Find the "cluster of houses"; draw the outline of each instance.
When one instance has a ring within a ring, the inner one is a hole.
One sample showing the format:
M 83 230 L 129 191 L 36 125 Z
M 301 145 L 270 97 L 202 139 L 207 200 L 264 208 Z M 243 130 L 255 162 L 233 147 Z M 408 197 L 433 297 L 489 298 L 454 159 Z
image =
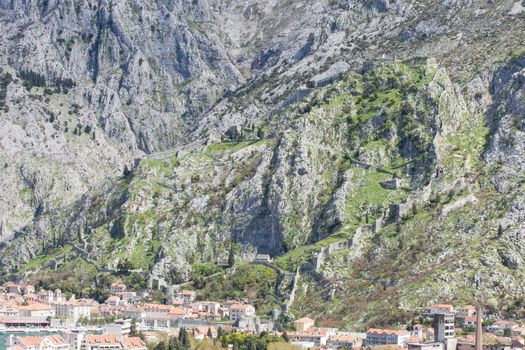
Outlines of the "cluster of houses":
M 186 290 L 175 292 L 168 305 L 162 304 L 148 303 L 138 300 L 134 292 L 126 292 L 124 284 L 112 284 L 112 294 L 99 308 L 99 313 L 103 316 L 119 317 L 136 319 L 143 327 L 157 329 L 174 328 L 178 327 L 195 328 L 213 325 L 217 326 L 221 325 L 226 327 L 235 326 L 240 329 L 258 332 L 273 330 L 273 322 L 268 322 L 257 317 L 255 308 L 245 301 L 227 300 L 222 302 L 210 301 L 196 301 L 196 291 Z
M 101 304 L 92 299 L 76 299 L 74 295 L 67 299 L 58 288 L 56 291 L 41 290 L 36 293 L 34 287 L 30 285 L 19 285 L 11 282 L 5 284 L 0 291 L 0 329 L 49 328 L 73 328 L 78 325 L 93 318 L 110 318 L 135 319 L 139 327 L 143 329 L 152 329 L 159 330 L 178 327 L 193 328 L 212 326 L 238 327 L 238 329 L 259 332 L 273 330 L 273 320 L 259 319 L 253 306 L 242 300 L 228 300 L 223 302 L 207 301 L 196 301 L 196 292 L 188 290 L 184 290 L 174 293 L 173 297 L 168 305 L 145 302 L 145 295 L 139 295 L 133 291 L 128 291 L 124 283 L 113 283 L 110 288 L 111 295 Z
M 102 334 L 88 334 L 84 332 L 74 332 L 70 330 L 63 330 L 56 334 L 49 335 L 27 336 L 18 336 L 14 334 L 8 335 L 5 342 L 6 350 L 147 350 L 146 344 L 141 338 L 129 336 L 131 331 L 131 324 L 130 320 L 122 320 L 117 323 L 105 325 Z
M 75 324 L 82 318 L 90 318 L 92 314 L 96 310 L 98 303 L 91 299 L 77 299 L 73 296 L 67 300 L 60 290 L 50 291 L 41 289 L 37 294 L 33 285 L 28 285 L 22 286 L 11 282 L 5 284 L 0 291 L 0 329 L 7 328 L 41 327 L 64 326 L 67 321 L 70 324 Z
M 196 301 L 196 292 L 188 290 L 176 291 L 167 305 L 147 302 L 147 293 L 140 295 L 133 291 L 128 291 L 124 283 L 113 283 L 110 288 L 111 295 L 101 304 L 91 299 L 77 299 L 72 295 L 68 300 L 59 289 L 54 291 L 42 290 L 36 292 L 34 286 L 6 283 L 0 290 L 0 330 L 20 330 L 48 328 L 61 332 L 52 336 L 30 337 L 9 336 L 6 342 L 8 350 L 145 350 L 145 343 L 138 338 L 129 337 L 130 322 L 135 319 L 138 329 L 160 331 L 184 327 L 192 330 L 194 337 L 199 340 L 208 337 L 216 338 L 218 326 L 231 331 L 254 333 L 275 332 L 273 319 L 259 318 L 254 307 L 244 300 L 210 301 Z M 368 329 L 366 333 L 343 332 L 335 328 L 317 327 L 313 319 L 305 317 L 293 321 L 294 331 L 287 333 L 291 342 L 306 348 L 323 348 L 328 349 L 391 346 L 409 350 L 525 350 L 525 328 L 515 322 L 507 320 L 496 320 L 482 327 L 481 320 L 483 316 L 479 308 L 469 305 L 457 308 L 447 304 L 432 305 L 423 315 L 433 323 L 431 327 L 416 323 L 409 329 Z M 110 317 L 121 321 L 104 325 L 100 335 L 88 334 L 79 330 L 78 325 L 95 317 Z
M 335 328 L 320 327 L 316 327 L 313 319 L 307 317 L 303 317 L 294 321 L 293 324 L 295 331 L 287 334 L 291 342 L 295 344 L 300 345 L 305 348 L 317 348 L 317 347 L 334 349 L 339 348 L 345 348 L 349 349 L 361 347 L 364 343 L 365 333 L 358 333 L 342 332 Z
M 391 349 L 395 348 L 411 350 L 525 350 L 525 328 L 515 322 L 507 320 L 498 320 L 482 326 L 482 312 L 472 305 L 456 308 L 452 305 L 446 304 L 437 304 L 431 306 L 424 316 L 432 321 L 432 327 L 426 327 L 418 323 L 414 324 L 410 330 L 404 329 L 385 329 L 371 328 L 365 333 L 342 332 L 334 328 L 316 327 L 314 320 L 306 317 L 299 319 L 294 322 L 295 331 L 288 334 L 291 342 L 308 349 L 317 348 L 331 349 L 344 348 L 350 349 L 366 347 L 371 349 L 387 346 Z

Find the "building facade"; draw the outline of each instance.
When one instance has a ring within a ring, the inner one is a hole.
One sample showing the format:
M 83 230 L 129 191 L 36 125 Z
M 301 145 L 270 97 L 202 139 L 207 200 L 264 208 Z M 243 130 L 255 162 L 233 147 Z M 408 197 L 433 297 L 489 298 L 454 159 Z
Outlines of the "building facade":
M 405 330 L 376 329 L 368 329 L 366 336 L 366 346 L 389 345 L 397 345 L 405 348 L 410 337 L 410 333 Z
M 448 313 L 435 313 L 434 316 L 434 329 L 435 341 L 439 342 L 443 342 L 447 339 L 455 338 L 455 319 L 454 314 Z

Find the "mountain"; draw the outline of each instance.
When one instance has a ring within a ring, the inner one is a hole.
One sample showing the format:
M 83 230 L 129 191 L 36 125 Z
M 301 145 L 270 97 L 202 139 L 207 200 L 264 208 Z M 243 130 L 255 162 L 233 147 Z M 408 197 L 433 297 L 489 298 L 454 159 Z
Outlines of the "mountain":
M 281 1 L 159 0 L 147 2 L 127 0 L 116 2 L 0 0 L 0 21 L 4 29 L 0 38 L 0 103 L 1 107 L 0 146 L 1 267 L 5 275 L 44 276 L 71 272 L 73 265 L 86 263 L 97 271 L 136 270 L 177 283 L 194 279 L 196 269 L 227 259 L 231 247 L 240 259 L 250 261 L 257 252 L 274 255 L 276 269 L 294 273 L 302 266 L 291 311 L 320 314 L 325 323 L 360 324 L 399 320 L 399 310 L 413 310 L 435 301 L 465 301 L 476 293 L 494 307 L 513 312 L 524 293 L 521 287 L 524 247 L 522 242 L 524 146 L 525 6 L 521 1 Z M 317 252 L 322 261 L 316 269 L 306 268 Z M 283 295 L 293 293 L 289 285 Z

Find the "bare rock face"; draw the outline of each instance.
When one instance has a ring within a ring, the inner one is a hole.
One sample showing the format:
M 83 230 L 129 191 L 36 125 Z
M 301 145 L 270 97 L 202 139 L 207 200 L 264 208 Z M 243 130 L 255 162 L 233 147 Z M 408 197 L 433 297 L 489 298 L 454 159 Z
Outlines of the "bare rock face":
M 525 93 L 524 75 L 525 59 L 521 55 L 510 60 L 507 65 L 498 70 L 490 86 L 490 90 L 494 98 L 493 103 L 489 107 L 489 121 L 494 136 L 490 140 L 485 157 L 486 161 L 492 163 L 497 163 L 501 170 L 501 176 L 496 186 L 507 187 L 513 180 L 525 167 L 525 162 L 522 156 L 525 144 L 524 133 L 524 126 L 525 105 L 523 100 Z
M 49 168 L 55 170 L 63 166 L 64 176 L 55 176 L 54 183 L 67 191 L 36 189 L 56 198 L 46 208 L 67 204 L 104 180 L 120 175 L 125 165 L 131 166 L 135 158 L 194 140 L 186 136 L 198 123 L 203 113 L 216 103 L 225 92 L 233 91 L 247 80 L 295 55 L 309 42 L 313 45 L 311 33 L 305 33 L 301 16 L 312 15 L 309 21 L 317 21 L 313 14 L 321 16 L 327 4 L 305 1 L 294 3 L 295 12 L 285 11 L 286 6 L 275 2 L 256 2 L 156 1 L 152 2 L 122 1 L 75 2 L 69 1 L 6 1 L 0 5 L 0 18 L 3 30 L 0 39 L 0 60 L 3 72 L 11 77 L 2 87 L 6 92 L 3 117 L 9 122 L 2 125 L 6 162 L 10 163 L 14 157 L 31 169 L 29 162 L 49 163 Z M 17 202 L 17 206 L 5 207 L 3 219 L 10 236 L 30 221 L 40 202 L 32 200 L 21 203 L 21 190 L 28 198 L 30 186 L 24 185 L 19 166 L 13 163 L 6 175 L 11 183 L 2 194 L 4 203 Z M 47 138 L 68 139 L 68 134 L 80 132 L 87 141 L 71 140 L 70 145 L 77 148 L 76 153 L 56 140 L 52 144 Z M 37 169 L 49 179 L 51 171 L 42 166 Z M 48 148 L 56 159 L 39 153 Z M 29 143 L 38 150 L 37 154 L 24 145 Z M 12 123 L 18 123 L 19 130 L 14 133 Z M 75 164 L 69 169 L 68 158 Z M 41 134 L 46 127 L 49 135 Z

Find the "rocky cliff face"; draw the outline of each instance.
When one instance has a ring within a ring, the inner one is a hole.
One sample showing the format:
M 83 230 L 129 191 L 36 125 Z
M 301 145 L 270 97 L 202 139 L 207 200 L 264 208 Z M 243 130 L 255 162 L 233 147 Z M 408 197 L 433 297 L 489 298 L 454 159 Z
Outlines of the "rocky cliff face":
M 50 259 L 85 259 L 99 268 L 138 268 L 179 283 L 190 279 L 193 266 L 225 259 L 232 244 L 246 260 L 259 251 L 278 256 L 277 265 L 292 271 L 323 246 L 363 233 L 360 243 L 335 255 L 317 272 L 304 275 L 295 304 L 297 310 L 312 310 L 312 289 L 319 288 L 335 308 L 322 310 L 327 320 L 340 318 L 340 312 L 366 295 L 371 305 L 389 295 L 392 307 L 420 306 L 429 290 L 442 299 L 462 298 L 472 286 L 485 286 L 489 297 L 503 293 L 514 298 L 523 295 L 516 283 L 523 253 L 520 231 L 523 154 L 523 54 L 518 51 L 525 40 L 523 6 L 519 1 L 388 1 L 156 1 L 0 1 L 0 21 L 5 29 L 0 37 L 0 108 L 0 168 L 2 191 L 0 198 L 1 267 L 6 272 L 46 269 Z M 375 315 L 371 307 L 346 322 L 362 322 L 361 315 Z M 403 271 L 416 271 L 412 279 Z
M 466 304 L 475 297 L 485 301 L 488 308 L 495 312 L 507 312 L 513 316 L 523 312 L 516 301 L 524 293 L 521 283 L 524 248 L 522 242 L 524 226 L 519 218 L 522 214 L 523 181 L 520 173 L 521 161 L 514 157 L 516 150 L 520 148 L 520 125 L 523 118 L 523 71 L 523 54 L 507 59 L 486 81 L 476 78 L 466 85 L 464 94 L 445 90 L 440 92 L 441 127 L 433 142 L 437 151 L 435 173 L 426 189 L 417 192 L 419 198 L 392 223 L 384 222 L 381 230 L 365 225 L 360 243 L 330 256 L 318 272 L 303 280 L 296 307 L 304 311 L 321 313 L 328 324 L 343 322 L 356 325 L 376 324 L 402 321 L 410 318 L 410 310 L 424 309 L 429 303 L 447 300 Z M 331 308 L 311 307 L 330 303 Z M 444 86 L 452 87 L 445 77 Z

